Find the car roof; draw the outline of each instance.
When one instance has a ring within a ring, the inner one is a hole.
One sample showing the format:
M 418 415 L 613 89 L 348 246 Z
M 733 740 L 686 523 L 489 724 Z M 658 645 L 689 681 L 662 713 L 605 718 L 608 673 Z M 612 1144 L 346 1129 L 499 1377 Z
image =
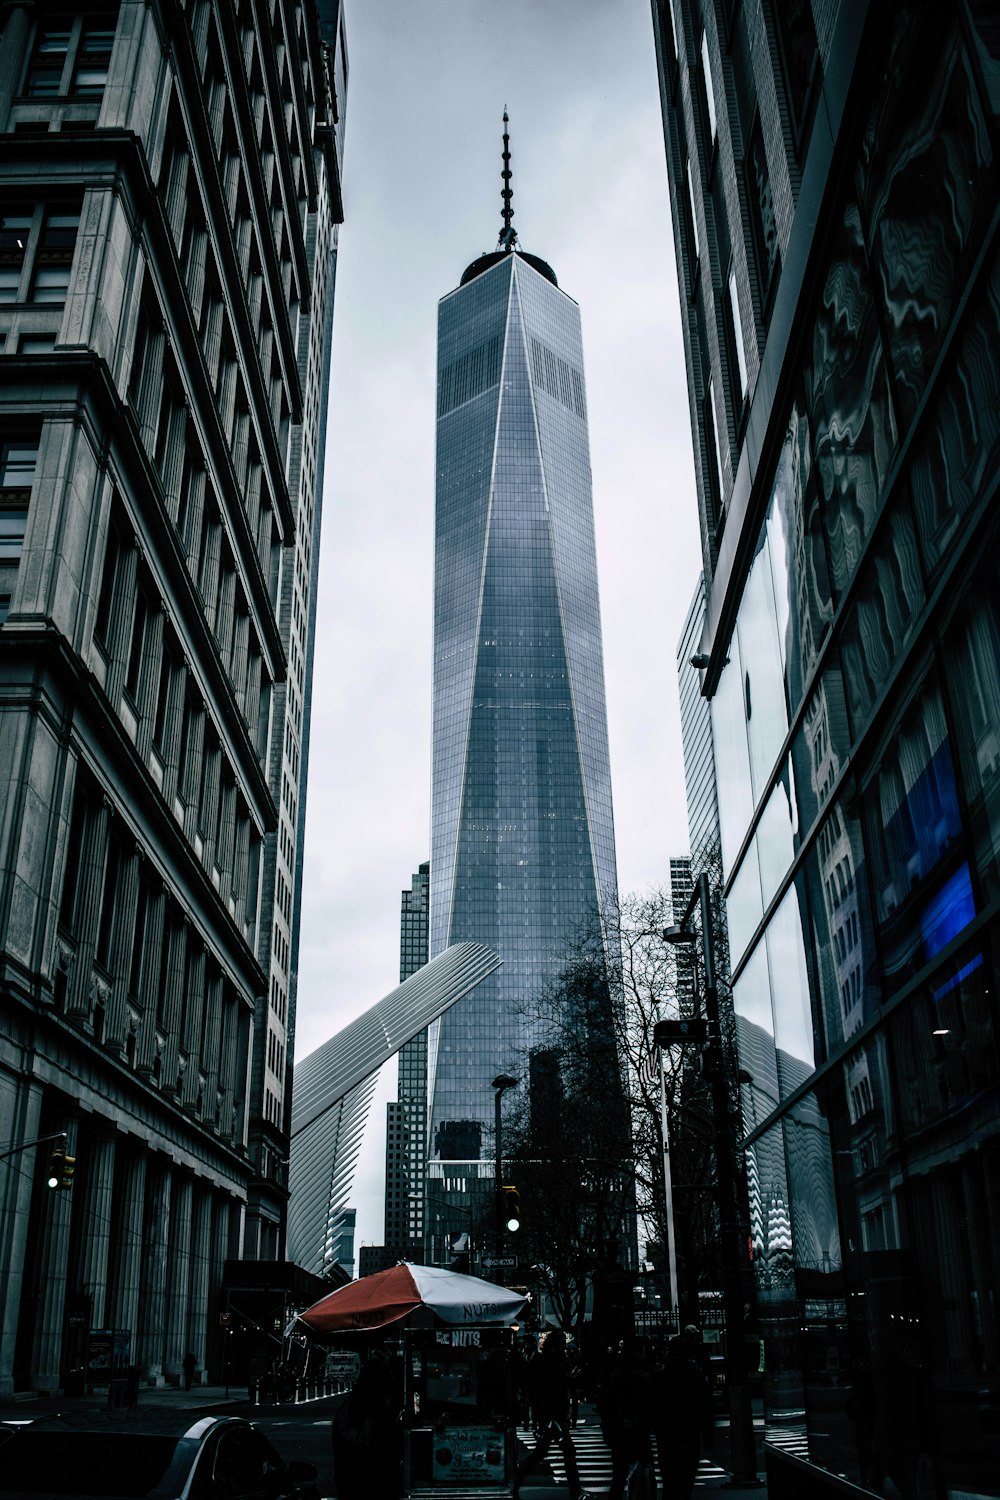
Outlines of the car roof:
M 189 1410 L 141 1409 L 118 1411 L 99 1409 L 85 1409 L 54 1413 L 37 1418 L 16 1429 L 21 1432 L 68 1431 L 91 1431 L 109 1435 L 115 1432 L 190 1439 L 198 1441 L 211 1431 L 224 1426 L 249 1426 L 245 1419 L 223 1415 L 201 1414 Z

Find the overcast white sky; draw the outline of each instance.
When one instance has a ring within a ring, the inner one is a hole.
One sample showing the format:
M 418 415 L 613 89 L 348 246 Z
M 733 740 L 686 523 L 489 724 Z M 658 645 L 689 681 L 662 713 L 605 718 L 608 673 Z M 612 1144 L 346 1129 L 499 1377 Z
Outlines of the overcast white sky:
M 580 303 L 583 325 L 619 877 L 623 892 L 664 882 L 670 856 L 688 849 L 674 651 L 700 566 L 687 398 L 649 0 L 346 0 L 350 76 L 346 127 L 345 204 L 337 281 L 307 812 L 296 1056 L 306 1055 L 398 983 L 400 892 L 429 851 L 436 307 L 474 257 L 494 247 L 500 223 L 501 119 L 505 103 L 510 113 L 515 222 L 522 247 L 550 261 L 563 288 Z M 382 1241 L 385 1100 L 395 1094 L 394 1068 L 384 1069 L 355 1182 L 359 1244 Z

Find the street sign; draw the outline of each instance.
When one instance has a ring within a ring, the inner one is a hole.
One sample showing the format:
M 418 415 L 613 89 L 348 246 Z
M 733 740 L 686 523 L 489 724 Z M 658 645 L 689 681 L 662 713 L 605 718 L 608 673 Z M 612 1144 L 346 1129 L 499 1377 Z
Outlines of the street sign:
M 688 1019 L 663 1020 L 655 1024 L 653 1036 L 655 1045 L 663 1047 L 686 1043 L 705 1044 L 708 1039 L 708 1022 L 704 1019 Z
M 516 1268 L 518 1263 L 517 1256 L 491 1257 L 481 1257 L 481 1264 L 487 1268 Z

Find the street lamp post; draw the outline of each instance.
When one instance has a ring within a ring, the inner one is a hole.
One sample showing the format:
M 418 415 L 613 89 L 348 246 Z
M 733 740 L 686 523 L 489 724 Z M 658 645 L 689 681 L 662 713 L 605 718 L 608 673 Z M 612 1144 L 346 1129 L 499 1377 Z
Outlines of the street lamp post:
M 674 944 L 697 942 L 697 934 L 688 927 L 696 906 L 700 904 L 702 949 L 705 972 L 705 1014 L 708 1034 L 706 1061 L 710 1079 L 723 1280 L 723 1305 L 726 1335 L 726 1375 L 730 1422 L 730 1487 L 757 1485 L 757 1459 L 748 1374 L 744 1303 L 741 1271 L 742 1241 L 737 1202 L 738 1175 L 729 1127 L 730 1102 L 723 1055 L 715 961 L 714 925 L 708 874 L 703 872 L 698 878 L 680 923 L 664 930 L 663 939 Z
M 506 1090 L 517 1085 L 519 1080 L 509 1075 L 499 1074 L 492 1083 L 495 1094 L 495 1256 L 499 1260 L 502 1254 L 503 1244 L 503 1211 L 504 1205 L 502 1163 L 502 1134 L 501 1101 Z M 504 1281 L 503 1267 L 498 1265 L 494 1269 L 496 1282 L 502 1285 Z

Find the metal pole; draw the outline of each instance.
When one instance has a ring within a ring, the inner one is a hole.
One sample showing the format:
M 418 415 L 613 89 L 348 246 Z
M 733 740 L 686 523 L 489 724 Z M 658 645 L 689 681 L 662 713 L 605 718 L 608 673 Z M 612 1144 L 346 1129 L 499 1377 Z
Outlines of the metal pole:
M 498 1261 L 501 1256 L 503 1244 L 502 1142 L 501 1103 L 503 1088 L 495 1086 L 495 1255 Z M 494 1268 L 494 1278 L 498 1285 L 504 1282 L 503 1268 L 496 1264 Z
M 711 1083 L 723 1278 L 723 1301 L 726 1336 L 726 1379 L 730 1421 L 731 1487 L 757 1485 L 757 1459 L 748 1373 L 741 1263 L 740 1223 L 737 1207 L 737 1175 L 729 1126 L 730 1100 L 724 1065 L 714 954 L 714 926 L 708 875 L 703 872 L 698 879 L 698 893 L 701 909 L 701 930 L 705 975 L 705 1011 L 710 1033 L 706 1055 Z
M 665 1082 L 662 1053 L 658 1053 L 658 1062 L 660 1094 L 661 1131 L 663 1151 L 663 1167 L 667 1236 L 668 1270 L 672 1313 L 679 1313 L 679 1296 L 672 1189 Z

